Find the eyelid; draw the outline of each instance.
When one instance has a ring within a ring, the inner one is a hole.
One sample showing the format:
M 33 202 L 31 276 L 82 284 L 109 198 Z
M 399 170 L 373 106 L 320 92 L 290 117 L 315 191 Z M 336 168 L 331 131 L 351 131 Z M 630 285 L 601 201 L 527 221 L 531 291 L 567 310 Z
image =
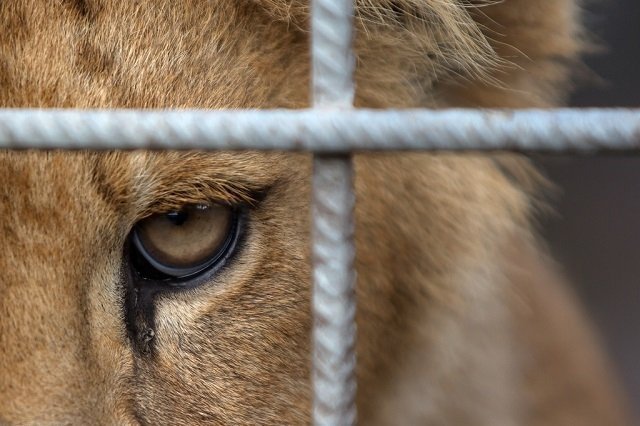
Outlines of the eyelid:
M 220 197 L 203 198 L 201 195 L 203 193 L 194 191 L 194 196 L 172 193 L 170 191 L 161 198 L 156 200 L 138 213 L 134 219 L 134 224 L 148 217 L 158 214 L 166 214 L 173 211 L 177 211 L 188 205 L 212 205 L 216 204 L 230 207 L 236 210 L 255 210 L 259 209 L 261 204 L 266 198 L 273 187 L 272 185 L 247 192 L 246 197 L 236 197 L 231 193 L 227 199 Z

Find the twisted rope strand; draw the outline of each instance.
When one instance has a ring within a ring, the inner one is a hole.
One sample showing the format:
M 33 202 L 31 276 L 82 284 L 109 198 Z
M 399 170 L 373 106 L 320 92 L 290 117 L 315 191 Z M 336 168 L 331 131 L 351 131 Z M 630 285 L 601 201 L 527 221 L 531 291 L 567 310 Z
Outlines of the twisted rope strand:
M 312 0 L 312 26 L 311 30 L 312 38 L 312 90 L 314 106 L 323 108 L 334 107 L 351 108 L 355 92 L 353 77 L 355 66 L 355 59 L 352 51 L 353 33 L 352 17 L 354 9 L 353 0 Z
M 313 280 L 314 284 L 313 299 L 314 321 L 313 381 L 315 395 L 313 417 L 316 425 L 355 425 L 356 412 L 355 407 L 355 337 L 355 285 L 353 234 L 353 217 L 354 197 L 352 189 L 352 163 L 343 157 L 315 155 L 314 160 L 313 191 Z
M 593 152 L 603 150 L 631 150 L 640 148 L 640 110 L 599 109 L 521 110 L 510 111 L 492 110 L 313 110 L 159 111 L 5 110 L 0 110 L 0 148 L 121 149 L 149 149 L 258 150 L 305 150 L 321 153 L 343 153 L 366 150 L 488 150 Z
M 356 388 L 355 369 L 355 314 L 353 220 L 354 198 L 352 184 L 352 164 L 350 154 L 332 154 L 330 156 L 314 154 L 313 169 L 312 246 L 313 258 L 313 385 L 314 389 L 313 420 L 316 425 L 346 426 L 356 424 L 355 392 Z M 319 111 L 351 109 L 354 96 L 353 72 L 355 64 L 352 49 L 353 28 L 352 24 L 353 0 L 312 0 L 312 94 L 313 104 Z M 335 143 L 331 133 L 318 128 L 318 135 L 322 135 L 328 143 Z M 304 131 L 305 124 L 297 128 Z

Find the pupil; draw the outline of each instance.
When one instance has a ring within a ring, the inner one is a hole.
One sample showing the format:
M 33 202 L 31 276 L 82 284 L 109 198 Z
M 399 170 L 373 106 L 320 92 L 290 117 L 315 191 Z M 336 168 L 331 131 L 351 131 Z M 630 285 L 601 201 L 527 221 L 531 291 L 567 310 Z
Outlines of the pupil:
M 189 214 L 185 211 L 173 211 L 175 212 L 170 212 L 166 214 L 166 219 L 174 225 L 179 226 L 184 224 L 188 218 Z

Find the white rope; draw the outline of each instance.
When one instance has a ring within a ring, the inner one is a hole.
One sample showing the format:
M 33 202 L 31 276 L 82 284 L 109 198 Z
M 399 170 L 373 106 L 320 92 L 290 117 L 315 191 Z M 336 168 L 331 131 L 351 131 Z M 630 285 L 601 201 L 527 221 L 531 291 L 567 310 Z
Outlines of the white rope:
M 354 94 L 354 87 L 353 74 L 355 66 L 355 61 L 352 50 L 353 34 L 352 16 L 354 8 L 352 0 L 312 0 L 312 7 L 312 81 L 312 95 L 314 106 L 323 108 L 340 107 L 350 108 L 353 102 Z
M 313 191 L 313 280 L 314 284 L 313 297 L 314 326 L 313 339 L 313 363 L 314 405 L 313 416 L 315 425 L 355 425 L 356 412 L 355 407 L 355 342 L 356 338 L 355 315 L 355 285 L 353 234 L 353 219 L 354 197 L 352 186 L 352 167 L 348 157 L 325 157 L 317 154 L 314 160 Z
M 313 420 L 315 425 L 346 426 L 356 424 L 355 392 L 356 388 L 355 367 L 355 276 L 354 267 L 353 216 L 354 198 L 352 184 L 353 171 L 350 153 L 334 154 L 329 155 L 315 154 L 313 164 L 312 248 L 313 256 L 313 292 L 312 301 L 314 321 L 313 336 Z M 344 111 L 352 107 L 354 92 L 353 74 L 355 63 L 352 50 L 353 27 L 352 23 L 353 0 L 312 0 L 312 94 L 313 104 L 318 110 L 309 112 L 311 117 L 319 117 L 320 112 L 338 108 Z M 315 128 L 321 134 L 325 129 Z
M 640 149 L 640 110 L 604 109 L 519 110 L 512 111 L 472 110 L 406 110 L 402 111 L 360 110 L 264 110 L 210 111 L 8 110 L 0 110 L 0 148 L 125 149 L 140 148 L 226 150 L 250 149 L 263 150 L 306 150 L 329 153 L 345 153 L 362 150 L 492 150 L 593 152 L 600 150 L 627 150 Z

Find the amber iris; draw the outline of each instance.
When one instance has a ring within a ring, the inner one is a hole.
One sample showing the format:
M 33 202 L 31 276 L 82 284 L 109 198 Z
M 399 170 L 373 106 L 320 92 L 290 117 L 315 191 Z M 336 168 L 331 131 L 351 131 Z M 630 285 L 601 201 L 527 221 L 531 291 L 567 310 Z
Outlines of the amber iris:
M 180 210 L 151 216 L 141 221 L 135 226 L 132 238 L 134 246 L 149 264 L 158 271 L 172 277 L 181 277 L 193 275 L 207 268 L 217 261 L 224 253 L 229 244 L 234 224 L 234 209 L 228 206 L 214 204 L 212 205 L 193 205 L 187 206 Z

